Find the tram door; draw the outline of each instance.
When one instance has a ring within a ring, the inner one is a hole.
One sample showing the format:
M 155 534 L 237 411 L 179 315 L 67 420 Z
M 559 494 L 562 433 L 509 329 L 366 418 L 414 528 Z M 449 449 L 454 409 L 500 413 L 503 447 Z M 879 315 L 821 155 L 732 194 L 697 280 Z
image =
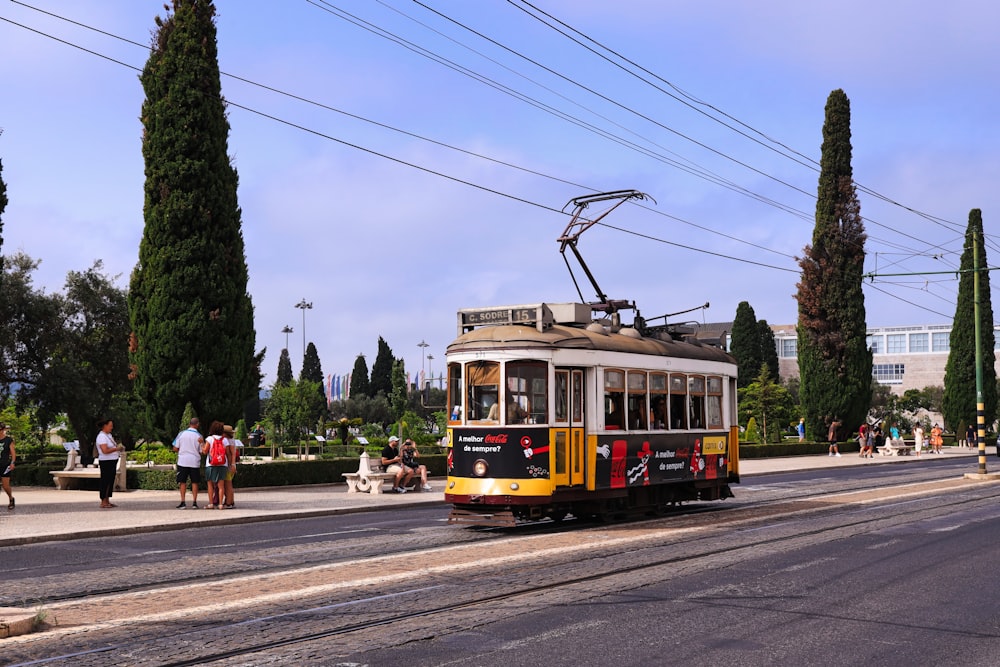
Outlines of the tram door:
M 584 392 L 584 371 L 580 369 L 557 369 L 555 373 L 555 402 L 553 438 L 553 481 L 556 486 L 570 486 L 583 485 L 585 481 Z

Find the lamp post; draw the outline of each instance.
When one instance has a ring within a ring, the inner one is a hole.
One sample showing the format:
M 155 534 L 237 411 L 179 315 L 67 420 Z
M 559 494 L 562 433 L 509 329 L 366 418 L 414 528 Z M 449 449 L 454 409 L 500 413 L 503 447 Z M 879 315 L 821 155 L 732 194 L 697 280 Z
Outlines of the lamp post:
M 421 372 L 423 373 L 425 369 L 424 361 L 425 359 L 424 355 L 425 349 L 430 346 L 422 339 L 420 343 L 416 344 L 421 348 L 422 361 L 421 366 Z
M 303 321 L 302 325 L 303 343 L 303 362 L 306 346 L 305 321 L 305 313 L 307 309 L 312 309 L 314 305 L 310 302 L 307 302 L 303 297 L 302 301 L 293 306 L 302 310 L 302 317 Z
M 284 325 L 286 326 L 280 331 L 286 335 L 286 343 L 285 348 L 287 351 L 288 347 L 288 335 L 293 332 L 293 328 L 288 325 Z

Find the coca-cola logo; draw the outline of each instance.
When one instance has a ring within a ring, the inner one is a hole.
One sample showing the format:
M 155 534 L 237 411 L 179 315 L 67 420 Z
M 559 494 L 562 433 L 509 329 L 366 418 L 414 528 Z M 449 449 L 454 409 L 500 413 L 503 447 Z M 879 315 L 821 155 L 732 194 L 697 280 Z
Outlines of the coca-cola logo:
M 504 433 L 505 434 L 490 434 L 486 435 L 484 441 L 489 444 L 506 444 L 508 439 L 508 434 Z

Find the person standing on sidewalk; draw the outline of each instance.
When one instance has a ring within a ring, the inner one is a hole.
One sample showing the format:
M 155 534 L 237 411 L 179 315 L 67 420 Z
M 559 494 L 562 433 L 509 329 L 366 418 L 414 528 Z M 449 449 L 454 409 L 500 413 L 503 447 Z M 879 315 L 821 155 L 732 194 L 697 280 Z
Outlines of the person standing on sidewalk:
M 16 454 L 13 437 L 7 434 L 7 425 L 0 422 L 0 479 L 2 479 L 2 486 L 3 490 L 9 497 L 8 510 L 13 510 L 15 507 L 15 500 L 12 493 L 11 478 L 15 466 Z
M 209 502 L 208 509 L 223 509 L 225 488 L 225 478 L 229 468 L 228 444 L 223 434 L 224 430 L 224 424 L 217 420 L 212 422 L 209 428 L 209 435 L 202 447 L 202 453 L 207 455 L 205 471 L 208 486 Z M 221 443 L 222 453 L 218 461 L 213 461 L 216 443 Z
M 971 422 L 967 427 L 966 434 L 966 445 L 971 448 L 978 448 L 978 436 L 976 428 Z
M 198 429 L 200 423 L 197 417 L 190 419 L 188 428 L 177 435 L 172 446 L 177 455 L 177 469 L 176 480 L 179 485 L 180 493 L 180 504 L 176 507 L 181 510 L 186 508 L 186 497 L 187 485 L 190 480 L 193 500 L 192 509 L 198 509 L 197 501 L 200 479 L 201 455 L 201 448 L 204 441 Z
M 228 509 L 234 508 L 234 492 L 233 479 L 236 472 L 237 450 L 234 428 L 229 425 L 224 425 L 223 430 L 223 434 L 227 443 L 227 454 L 228 464 L 227 473 L 224 480 L 224 498 L 221 502 L 223 508 Z
M 841 424 L 838 417 L 834 417 L 830 422 L 828 432 L 829 452 L 829 456 L 841 457 L 838 445 L 839 439 L 838 435 Z
M 918 458 L 921 454 L 924 440 L 924 431 L 919 422 L 913 427 L 914 449 Z
M 797 431 L 799 443 L 803 443 L 805 439 L 805 431 L 804 418 L 800 418 L 800 420 L 797 426 Z
M 112 508 L 117 507 L 111 501 L 115 482 L 116 470 L 121 454 L 125 449 L 115 441 L 111 433 L 114 422 L 110 419 L 100 421 L 97 425 L 100 431 L 96 439 L 100 472 L 99 491 L 101 503 L 100 508 Z
M 932 453 L 942 454 L 942 450 L 943 440 L 942 436 L 943 432 L 942 428 L 935 422 L 931 430 L 930 444 Z

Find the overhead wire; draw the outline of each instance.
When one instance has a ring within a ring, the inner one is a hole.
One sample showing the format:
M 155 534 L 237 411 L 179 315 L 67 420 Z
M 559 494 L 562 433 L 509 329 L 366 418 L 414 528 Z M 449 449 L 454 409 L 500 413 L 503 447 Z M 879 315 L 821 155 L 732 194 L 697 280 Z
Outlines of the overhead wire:
M 565 215 L 562 210 L 505 192 L 385 154 L 259 110 L 228 98 L 224 101 L 228 105 L 327 140 L 436 176 L 547 211 Z M 141 68 L 34 28 L 0 16 L 1 20 L 44 37 L 109 61 L 137 72 L 142 72 Z M 785 267 L 769 265 L 744 258 L 706 250 L 651 237 L 661 243 L 672 245 L 696 252 L 781 271 L 790 271 Z M 97 30 L 102 33 L 132 44 L 143 46 L 134 41 L 118 37 L 104 31 Z M 69 21 L 81 27 L 90 27 L 77 22 Z M 678 218 L 674 218 L 686 224 L 695 224 Z M 628 231 L 621 228 L 614 228 L 620 231 Z M 58 15 L 49 14 L 58 18 Z

